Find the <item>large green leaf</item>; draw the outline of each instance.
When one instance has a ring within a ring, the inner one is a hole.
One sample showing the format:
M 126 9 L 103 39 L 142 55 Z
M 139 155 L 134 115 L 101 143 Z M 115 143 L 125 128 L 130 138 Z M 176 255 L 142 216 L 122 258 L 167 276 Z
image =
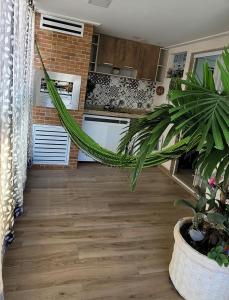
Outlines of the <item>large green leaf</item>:
M 220 61 L 217 62 L 221 73 L 221 79 L 223 86 L 224 92 L 227 92 L 228 94 L 229 90 L 229 72 L 227 71 L 227 67 L 224 67 Z
M 207 218 L 210 223 L 219 224 L 223 224 L 226 220 L 227 222 L 227 218 L 223 215 L 217 212 L 212 212 L 207 214 Z
M 176 201 L 175 199 L 174 205 L 177 206 L 182 206 L 188 208 L 190 208 L 195 214 L 196 210 L 196 205 L 192 203 L 191 202 L 184 199 L 177 199 Z
M 229 164 L 229 153 L 227 153 L 222 159 L 219 163 L 218 168 L 217 166 L 216 181 L 219 182 L 220 182 L 225 170 Z

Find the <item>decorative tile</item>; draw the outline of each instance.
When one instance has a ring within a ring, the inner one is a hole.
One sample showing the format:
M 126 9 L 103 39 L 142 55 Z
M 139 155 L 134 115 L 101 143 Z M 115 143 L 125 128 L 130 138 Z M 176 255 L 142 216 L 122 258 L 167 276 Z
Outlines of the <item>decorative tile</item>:
M 92 106 L 93 105 L 101 105 L 99 106 L 111 105 L 116 108 L 139 109 L 144 109 L 151 110 L 153 103 L 153 99 L 155 92 L 155 83 L 151 81 L 146 81 L 123 77 L 119 77 L 107 74 L 95 73 L 89 73 L 87 92 L 87 96 L 86 105 Z
M 113 86 L 119 87 L 120 85 L 120 78 L 118 77 L 111 76 L 110 79 L 110 85 Z

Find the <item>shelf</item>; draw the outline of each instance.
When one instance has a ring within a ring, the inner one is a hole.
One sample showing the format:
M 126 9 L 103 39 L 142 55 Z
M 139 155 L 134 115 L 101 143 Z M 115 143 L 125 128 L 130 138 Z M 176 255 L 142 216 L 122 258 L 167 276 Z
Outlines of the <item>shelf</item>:
M 159 63 L 158 67 L 166 68 L 168 66 L 164 65 L 160 65 Z
M 158 65 L 161 66 L 165 66 L 166 68 L 168 56 L 168 50 L 163 48 L 161 48 L 160 51 L 160 56 L 158 61 Z
M 129 76 L 120 75 L 116 75 L 111 73 L 107 73 L 96 71 L 89 71 L 89 73 L 94 73 L 98 74 L 111 76 L 125 78 L 133 79 L 138 80 L 147 81 L 142 79 L 137 79 L 133 77 Z M 149 79 L 148 81 L 150 81 Z
M 94 44 L 98 45 L 99 41 L 99 34 L 93 34 L 92 39 L 92 44 Z
M 158 65 L 156 77 L 156 82 L 162 83 L 164 80 L 166 73 L 166 66 L 162 66 Z

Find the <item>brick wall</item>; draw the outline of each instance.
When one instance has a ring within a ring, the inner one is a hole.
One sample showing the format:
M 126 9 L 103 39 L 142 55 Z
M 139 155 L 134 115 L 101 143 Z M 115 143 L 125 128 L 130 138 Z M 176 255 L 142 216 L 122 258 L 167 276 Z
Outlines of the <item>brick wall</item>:
M 47 70 L 57 72 L 72 74 L 81 75 L 81 86 L 78 110 L 71 110 L 70 112 L 77 122 L 81 123 L 83 115 L 87 81 L 90 57 L 91 45 L 93 30 L 93 25 L 85 24 L 84 29 L 84 37 L 78 37 L 40 29 L 40 14 L 37 13 L 35 23 L 35 34 L 43 60 Z M 59 119 L 54 108 L 47 108 L 39 106 L 33 106 L 33 124 L 60 125 Z M 74 168 L 77 166 L 77 161 L 78 151 L 76 146 L 71 143 L 69 166 L 67 167 Z M 35 58 L 35 67 L 40 69 L 40 62 L 37 56 Z M 49 165 L 44 167 L 50 167 Z

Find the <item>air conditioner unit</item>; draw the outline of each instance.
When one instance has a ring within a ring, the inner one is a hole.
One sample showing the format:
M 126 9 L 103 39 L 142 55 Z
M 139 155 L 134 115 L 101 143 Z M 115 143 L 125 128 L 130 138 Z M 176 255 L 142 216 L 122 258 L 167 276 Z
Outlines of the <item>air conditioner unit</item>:
M 83 23 L 72 20 L 59 17 L 45 14 L 41 14 L 40 24 L 40 28 L 43 29 L 49 30 L 75 36 L 82 37 L 83 37 L 84 28 L 84 24 Z
M 70 144 L 70 139 L 68 134 L 65 129 L 61 126 L 43 125 L 37 124 L 33 124 L 33 156 L 32 158 L 33 164 L 59 165 L 68 165 L 69 160 Z

